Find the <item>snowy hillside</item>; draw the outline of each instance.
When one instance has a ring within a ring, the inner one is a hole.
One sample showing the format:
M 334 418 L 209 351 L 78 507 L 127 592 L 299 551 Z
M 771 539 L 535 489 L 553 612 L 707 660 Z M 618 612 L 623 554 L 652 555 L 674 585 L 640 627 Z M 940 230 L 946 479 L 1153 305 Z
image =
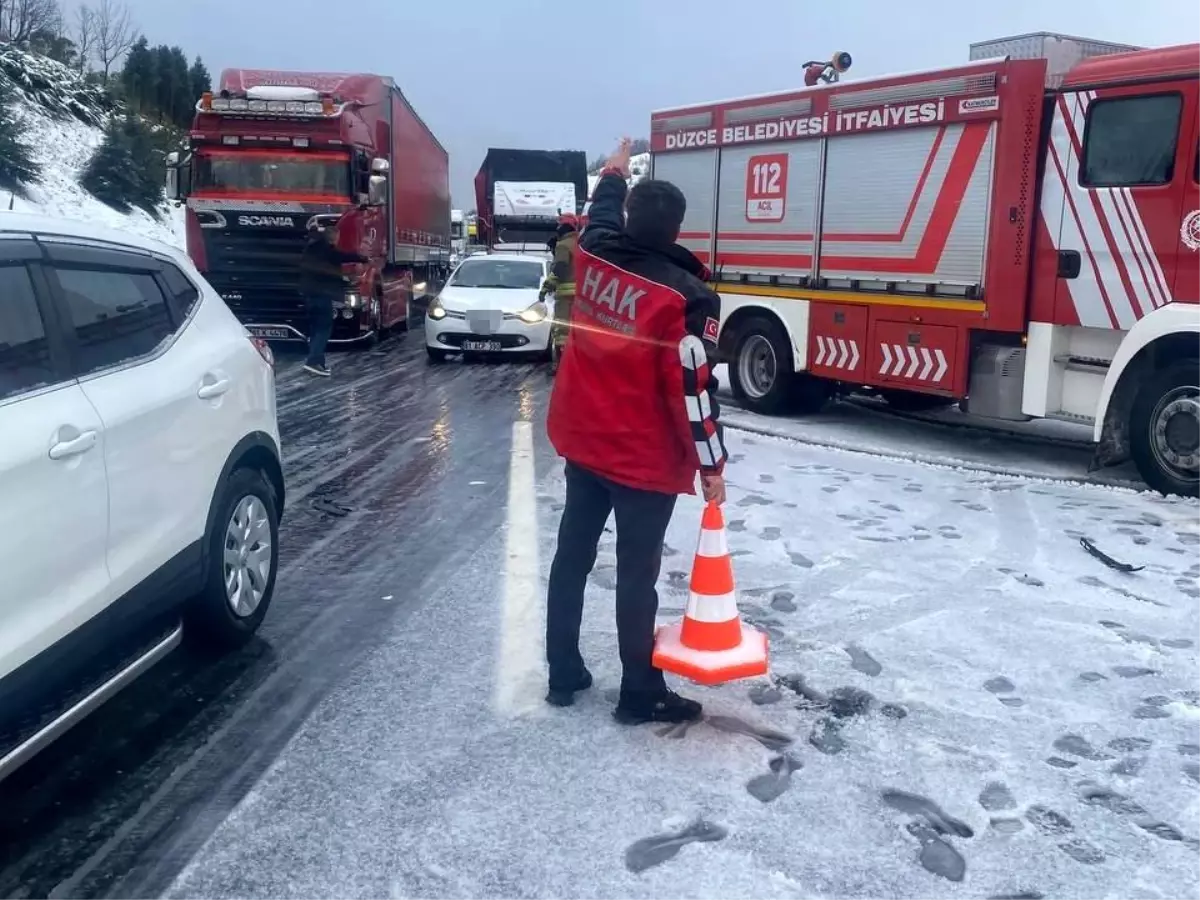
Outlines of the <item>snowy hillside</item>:
M 102 138 L 102 126 L 115 109 L 104 92 L 56 62 L 0 44 L 0 77 L 10 84 L 17 99 L 12 112 L 29 127 L 26 137 L 43 169 L 42 183 L 28 185 L 26 199 L 0 191 L 0 214 L 7 210 L 83 220 L 123 229 L 181 246 L 183 241 L 181 219 L 164 203 L 159 220 L 138 209 L 124 215 L 95 199 L 79 185 L 78 177 Z

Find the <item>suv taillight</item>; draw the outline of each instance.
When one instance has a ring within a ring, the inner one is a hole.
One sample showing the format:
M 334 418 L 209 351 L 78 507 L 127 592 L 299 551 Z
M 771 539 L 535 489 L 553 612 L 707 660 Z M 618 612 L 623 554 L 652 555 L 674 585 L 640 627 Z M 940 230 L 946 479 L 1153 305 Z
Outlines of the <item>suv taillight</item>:
M 252 344 L 266 363 L 273 368 L 275 362 L 273 353 L 267 341 L 256 337 L 251 337 L 250 340 Z

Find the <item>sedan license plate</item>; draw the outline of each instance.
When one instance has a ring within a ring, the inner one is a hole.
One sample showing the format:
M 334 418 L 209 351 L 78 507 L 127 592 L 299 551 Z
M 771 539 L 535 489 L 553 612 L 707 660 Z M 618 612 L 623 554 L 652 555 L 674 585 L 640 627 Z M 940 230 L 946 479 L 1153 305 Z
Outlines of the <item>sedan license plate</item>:
M 279 327 L 270 327 L 252 326 L 247 328 L 254 337 L 266 339 L 286 339 L 293 336 L 288 329 Z
M 467 340 L 462 343 L 462 350 L 470 352 L 497 352 L 501 350 L 501 345 L 499 341 L 487 341 Z

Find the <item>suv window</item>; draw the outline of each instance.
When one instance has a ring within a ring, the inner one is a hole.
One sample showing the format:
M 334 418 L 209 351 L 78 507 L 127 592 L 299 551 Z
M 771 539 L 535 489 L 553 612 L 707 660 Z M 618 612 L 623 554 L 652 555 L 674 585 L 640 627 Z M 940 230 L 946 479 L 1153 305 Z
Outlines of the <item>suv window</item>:
M 177 321 L 181 323 L 190 315 L 191 311 L 200 295 L 199 290 L 176 266 L 163 262 L 162 267 L 162 277 L 168 292 L 172 299 Z
M 165 300 L 153 276 L 148 273 L 76 268 L 54 267 L 75 331 L 80 375 L 125 362 L 151 353 L 173 334 L 174 328 Z
M 57 380 L 44 325 L 29 274 L 23 265 L 0 265 L 0 400 L 53 383 Z
M 1180 94 L 1162 94 L 1095 101 L 1089 108 L 1079 183 L 1092 187 L 1116 187 L 1166 184 L 1173 178 L 1182 103 Z

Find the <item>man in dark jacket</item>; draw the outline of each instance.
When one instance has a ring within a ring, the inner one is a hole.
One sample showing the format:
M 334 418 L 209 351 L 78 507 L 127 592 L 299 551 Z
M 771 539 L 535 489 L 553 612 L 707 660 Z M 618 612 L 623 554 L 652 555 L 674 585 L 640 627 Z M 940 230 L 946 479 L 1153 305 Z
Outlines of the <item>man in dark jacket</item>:
M 700 717 L 700 704 L 671 692 L 652 660 L 658 598 L 656 590 L 664 538 L 679 493 L 693 493 L 698 470 L 705 499 L 723 502 L 725 459 L 713 368 L 720 313 L 720 298 L 706 286 L 707 271 L 696 257 L 676 244 L 686 205 L 682 192 L 666 181 L 642 181 L 626 196 L 629 147 L 625 141 L 600 177 L 575 257 L 573 324 L 550 401 L 548 431 L 556 451 L 566 459 L 566 500 L 550 575 L 547 619 L 548 703 L 564 707 L 593 682 L 578 648 L 586 578 L 595 562 L 599 540 L 610 512 L 615 512 L 617 565 L 616 610 L 623 678 L 615 718 L 625 724 L 690 721 Z
M 308 234 L 301 261 L 301 290 L 305 298 L 309 322 L 309 350 L 304 369 L 312 374 L 326 377 L 331 374 L 326 364 L 325 351 L 331 334 L 334 317 L 334 302 L 343 297 L 346 289 L 341 270 L 342 264 L 365 261 L 360 256 L 343 252 L 336 247 L 338 233 L 336 228 L 323 228 L 313 221 L 309 226 Z

